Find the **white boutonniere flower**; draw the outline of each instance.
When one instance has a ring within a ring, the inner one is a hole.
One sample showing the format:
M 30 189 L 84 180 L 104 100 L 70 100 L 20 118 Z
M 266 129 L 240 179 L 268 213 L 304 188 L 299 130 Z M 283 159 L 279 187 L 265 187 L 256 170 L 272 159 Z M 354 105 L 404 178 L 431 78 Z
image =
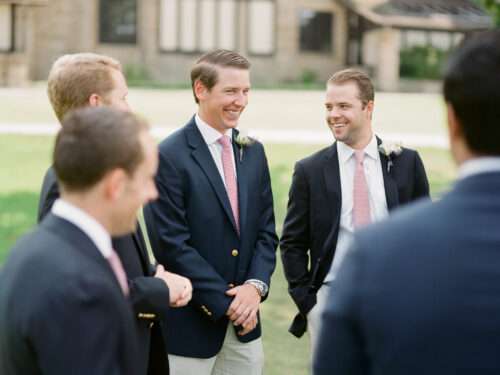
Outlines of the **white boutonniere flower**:
M 390 171 L 393 165 L 393 158 L 397 156 L 402 153 L 403 150 L 402 145 L 400 142 L 396 143 L 386 142 L 382 142 L 379 146 L 378 148 L 379 152 L 386 156 L 388 159 L 387 168 L 387 172 L 390 173 Z
M 255 139 L 251 138 L 245 130 L 240 130 L 236 138 L 235 137 L 235 141 L 239 146 L 239 156 L 240 162 L 242 161 L 244 148 L 251 146 L 254 142 L 255 144 Z

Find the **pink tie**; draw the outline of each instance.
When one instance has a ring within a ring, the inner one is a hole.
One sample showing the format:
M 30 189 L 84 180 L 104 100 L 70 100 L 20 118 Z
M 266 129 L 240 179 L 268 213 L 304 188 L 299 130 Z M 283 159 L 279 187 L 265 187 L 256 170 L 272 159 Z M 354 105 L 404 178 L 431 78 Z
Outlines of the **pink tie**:
M 356 150 L 355 153 L 356 165 L 353 186 L 353 226 L 356 228 L 370 223 L 371 221 L 368 188 L 364 171 L 363 161 L 364 161 L 364 150 Z
M 107 258 L 110 264 L 125 296 L 128 296 L 129 292 L 128 284 L 126 275 L 122 265 L 122 263 L 118 256 L 116 252 L 112 249 L 111 251 L 111 255 Z
M 235 171 L 234 169 L 232 153 L 231 141 L 229 137 L 225 135 L 219 138 L 218 142 L 222 145 L 222 160 L 225 183 L 226 189 L 231 206 L 234 218 L 238 232 L 239 232 L 239 218 L 238 195 Z

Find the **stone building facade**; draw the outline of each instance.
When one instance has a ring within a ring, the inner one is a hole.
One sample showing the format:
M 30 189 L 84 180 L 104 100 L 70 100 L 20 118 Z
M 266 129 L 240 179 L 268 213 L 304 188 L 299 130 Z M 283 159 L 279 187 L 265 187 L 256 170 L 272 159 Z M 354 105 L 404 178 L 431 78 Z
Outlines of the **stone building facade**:
M 379 88 L 387 90 L 397 89 L 399 66 L 399 49 L 401 30 L 439 30 L 447 32 L 465 32 L 489 27 L 489 19 L 468 0 L 451 0 L 458 9 L 465 9 L 461 17 L 454 17 L 456 9 L 434 8 L 429 10 L 439 15 L 440 22 L 427 22 L 435 18 L 421 13 L 423 9 L 412 9 L 411 4 L 434 3 L 429 0 L 221 0 L 0 0 L 0 85 L 18 85 L 28 80 L 44 80 L 53 61 L 62 54 L 83 51 L 90 51 L 110 55 L 119 59 L 125 67 L 141 72 L 157 82 L 172 83 L 186 83 L 192 62 L 203 52 L 218 47 L 236 50 L 249 57 L 252 63 L 252 80 L 262 85 L 309 79 L 324 81 L 336 70 L 348 65 L 359 65 L 369 69 L 379 83 Z

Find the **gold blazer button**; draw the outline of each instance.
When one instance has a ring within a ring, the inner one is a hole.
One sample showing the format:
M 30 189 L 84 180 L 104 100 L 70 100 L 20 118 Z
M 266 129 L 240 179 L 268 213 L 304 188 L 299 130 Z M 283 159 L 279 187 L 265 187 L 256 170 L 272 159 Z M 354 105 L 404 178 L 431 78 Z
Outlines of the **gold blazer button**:
M 239 253 L 237 249 L 233 249 L 231 252 L 231 254 L 233 257 L 237 257 L 239 254 Z

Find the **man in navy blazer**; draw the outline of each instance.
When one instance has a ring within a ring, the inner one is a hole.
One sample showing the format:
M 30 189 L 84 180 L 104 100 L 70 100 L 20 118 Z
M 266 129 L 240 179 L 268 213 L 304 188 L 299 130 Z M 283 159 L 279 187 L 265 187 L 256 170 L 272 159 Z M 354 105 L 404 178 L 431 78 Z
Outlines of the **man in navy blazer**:
M 30 374 L 58 375 L 75 374 L 88 375 L 139 374 L 142 366 L 138 357 L 138 345 L 133 315 L 128 301 L 129 291 L 123 267 L 111 244 L 111 235 L 120 236 L 136 228 L 136 214 L 141 205 L 157 196 L 154 180 L 157 164 L 157 145 L 149 134 L 147 124 L 131 114 L 106 108 L 78 110 L 66 118 L 56 140 L 54 152 L 54 169 L 61 188 L 61 199 L 56 201 L 51 211 L 36 229 L 19 241 L 11 251 L 0 275 L 0 371 L 1 375 Z
M 463 45 L 451 59 L 444 80 L 444 97 L 447 105 L 449 138 L 452 155 L 459 166 L 458 180 L 451 190 L 435 203 L 427 202 L 410 206 L 397 212 L 386 221 L 359 232 L 332 285 L 323 319 L 322 330 L 314 363 L 314 375 L 371 374 L 437 374 L 441 375 L 472 374 L 500 374 L 500 358 L 497 351 L 500 346 L 500 246 L 500 96 L 500 34 L 498 30 L 474 36 Z
M 139 342 L 138 349 L 139 375 L 168 375 L 168 364 L 166 350 L 160 325 L 170 305 L 175 306 L 186 304 L 189 299 L 191 287 L 189 280 L 164 270 L 162 266 L 155 270 L 150 262 L 144 238 L 139 225 L 136 226 L 136 231 L 112 238 L 112 245 L 122 262 L 127 276 L 130 290 L 130 300 L 136 319 L 135 323 Z M 76 108 L 105 106 L 124 111 L 130 110 L 127 100 L 128 88 L 119 62 L 111 57 L 90 53 L 78 53 L 62 56 L 55 61 L 48 77 L 48 95 L 55 113 L 61 122 L 67 113 Z M 38 217 L 39 222 L 50 213 L 53 203 L 61 196 L 53 167 L 50 167 L 45 174 L 40 195 Z M 184 291 L 188 291 L 186 298 L 180 298 Z
M 160 143 L 160 163 L 156 181 L 160 199 L 145 208 L 146 221 L 156 259 L 167 268 L 189 278 L 193 284 L 193 299 L 187 307 L 169 311 L 166 318 L 169 359 L 172 371 L 177 374 L 209 374 L 213 373 L 250 374 L 262 374 L 263 359 L 259 314 L 259 303 L 266 297 L 275 265 L 275 250 L 277 245 L 269 171 L 263 147 L 260 143 L 238 135 L 236 128 L 240 116 L 246 106 L 249 89 L 249 62 L 237 53 L 224 50 L 216 50 L 202 56 L 191 71 L 191 77 L 195 99 L 199 106 L 198 113 L 182 128 Z
M 313 349 L 320 329 L 320 313 L 326 297 L 329 281 L 334 278 L 356 226 L 354 222 L 354 188 L 357 168 L 356 153 L 360 151 L 364 158 L 361 165 L 368 188 L 369 214 L 370 221 L 379 221 L 397 207 L 416 199 L 429 196 L 429 187 L 424 167 L 417 151 L 384 142 L 374 134 L 372 127 L 372 115 L 374 107 L 374 87 L 369 77 L 363 72 L 353 69 L 347 69 L 335 73 L 328 81 L 325 99 L 326 121 L 336 140 L 332 145 L 296 163 L 289 195 L 288 207 L 280 243 L 281 254 L 285 273 L 289 286 L 289 292 L 299 310 L 288 331 L 300 338 L 307 329 L 310 333 Z

